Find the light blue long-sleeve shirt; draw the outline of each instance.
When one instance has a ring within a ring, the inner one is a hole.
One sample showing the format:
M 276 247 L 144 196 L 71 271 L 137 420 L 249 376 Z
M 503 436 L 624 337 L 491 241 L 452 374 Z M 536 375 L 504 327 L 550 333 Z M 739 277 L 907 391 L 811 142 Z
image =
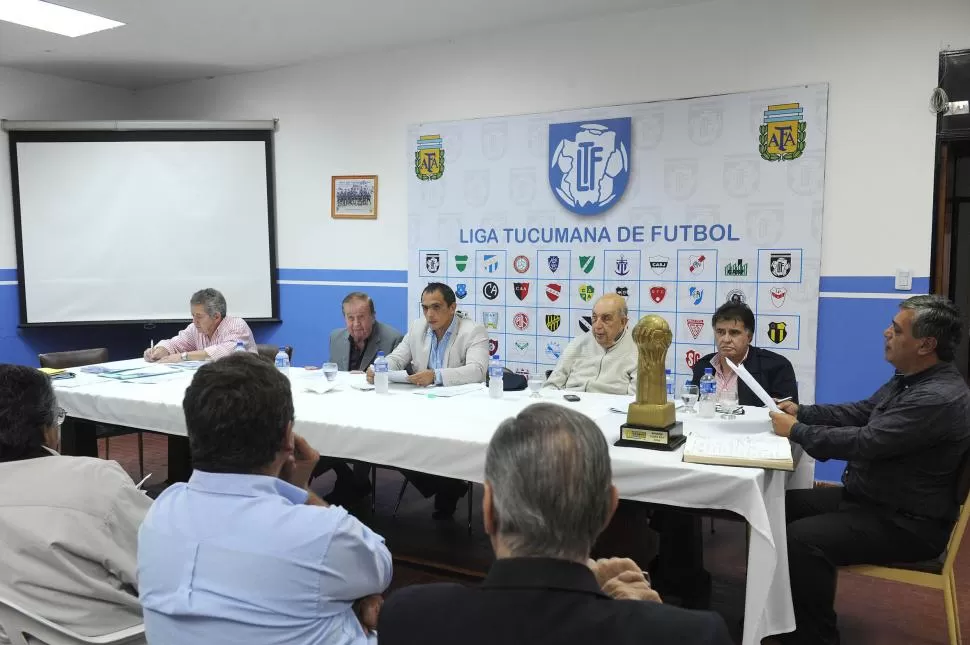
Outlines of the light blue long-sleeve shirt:
M 243 643 L 282 645 L 362 645 L 368 641 L 351 606 L 356 599 L 385 590 L 391 581 L 392 559 L 381 538 L 340 507 L 305 506 L 306 491 L 269 476 L 209 473 L 196 470 L 188 483 L 171 486 L 154 503 L 138 533 L 138 582 L 147 636 L 151 645 L 236 645 Z
M 441 369 L 445 367 L 445 355 L 450 339 L 458 325 L 458 315 L 454 315 L 451 323 L 439 341 L 433 329 L 429 328 L 427 333 L 430 340 L 430 349 L 428 367 L 434 371 L 436 385 L 440 385 L 442 381 Z

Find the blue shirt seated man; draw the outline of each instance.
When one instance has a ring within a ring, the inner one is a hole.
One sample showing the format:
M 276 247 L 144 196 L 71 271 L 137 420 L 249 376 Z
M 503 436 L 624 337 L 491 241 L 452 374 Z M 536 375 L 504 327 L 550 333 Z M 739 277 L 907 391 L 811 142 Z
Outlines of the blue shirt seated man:
M 147 638 L 154 645 L 273 643 L 280 645 L 362 644 L 375 626 L 381 592 L 390 584 L 392 570 L 391 557 L 381 538 L 341 508 L 329 506 L 305 488 L 319 455 L 293 431 L 293 404 L 289 380 L 257 355 L 236 353 L 200 368 L 186 391 L 183 405 L 194 470 L 189 482 L 170 487 L 158 498 L 140 529 L 138 543 L 138 580 Z

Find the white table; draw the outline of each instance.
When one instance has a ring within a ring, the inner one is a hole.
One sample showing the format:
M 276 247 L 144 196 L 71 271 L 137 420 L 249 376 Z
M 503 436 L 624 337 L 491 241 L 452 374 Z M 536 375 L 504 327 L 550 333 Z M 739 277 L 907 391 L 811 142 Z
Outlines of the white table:
M 477 482 L 482 482 L 486 446 L 499 423 L 535 401 L 525 392 L 506 393 L 502 400 L 490 400 L 485 389 L 450 399 L 416 395 L 410 386 L 394 386 L 386 397 L 353 389 L 352 383 L 363 383 L 363 375 L 339 374 L 336 388 L 324 394 L 307 393 L 306 386 L 322 383 L 323 373 L 291 368 L 297 431 L 320 453 Z M 748 555 L 743 645 L 757 645 L 764 636 L 794 630 L 787 556 L 784 496 L 789 480 L 811 484 L 812 460 L 801 458 L 794 477 L 779 471 L 682 463 L 681 450 L 669 452 L 611 446 L 613 478 L 622 498 L 688 508 L 729 510 L 745 518 L 752 529 Z M 54 382 L 60 404 L 70 416 L 174 435 L 186 435 L 181 403 L 192 372 L 182 372 L 167 376 L 123 383 L 80 372 L 75 379 Z M 572 407 L 595 419 L 611 445 L 618 437 L 624 415 L 609 411 L 611 406 L 625 409 L 632 397 L 582 393 L 579 403 L 565 403 L 560 393 L 545 390 L 541 400 Z M 766 410 L 748 407 L 745 414 L 732 421 L 698 419 L 696 415 L 678 415 L 686 432 L 770 432 Z M 139 358 L 110 365 L 144 364 Z

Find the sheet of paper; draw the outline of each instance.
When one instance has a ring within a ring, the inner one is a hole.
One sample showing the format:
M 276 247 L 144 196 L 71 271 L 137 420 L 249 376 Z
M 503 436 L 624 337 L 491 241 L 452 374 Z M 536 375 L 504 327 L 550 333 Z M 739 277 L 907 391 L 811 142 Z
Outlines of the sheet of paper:
M 394 383 L 408 383 L 408 373 L 404 370 L 393 370 L 389 372 L 389 382 Z
M 790 460 L 792 456 L 790 444 L 786 438 L 769 433 L 751 435 L 723 435 L 709 436 L 694 434 L 688 436 L 684 454 L 712 457 L 721 457 L 756 460 Z
M 764 389 L 750 374 L 743 365 L 735 365 L 730 359 L 725 356 L 724 359 L 727 363 L 737 374 L 752 391 L 765 405 L 771 412 L 779 412 L 781 411 L 772 399 Z
M 442 397 L 444 398 L 458 396 L 483 389 L 484 385 L 481 383 L 471 383 L 469 384 L 445 387 L 438 386 L 438 387 L 421 388 L 413 392 L 415 394 L 427 396 L 431 398 L 437 398 Z

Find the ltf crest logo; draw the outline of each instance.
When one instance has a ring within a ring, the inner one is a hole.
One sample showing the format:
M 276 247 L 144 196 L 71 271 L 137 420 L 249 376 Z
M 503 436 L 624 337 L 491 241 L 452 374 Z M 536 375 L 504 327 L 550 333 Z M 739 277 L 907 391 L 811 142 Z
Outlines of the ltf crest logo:
M 617 203 L 626 189 L 630 175 L 631 117 L 609 119 L 600 119 L 595 122 L 578 122 L 549 124 L 549 178 L 551 187 L 559 202 L 571 212 L 582 215 L 599 215 Z

